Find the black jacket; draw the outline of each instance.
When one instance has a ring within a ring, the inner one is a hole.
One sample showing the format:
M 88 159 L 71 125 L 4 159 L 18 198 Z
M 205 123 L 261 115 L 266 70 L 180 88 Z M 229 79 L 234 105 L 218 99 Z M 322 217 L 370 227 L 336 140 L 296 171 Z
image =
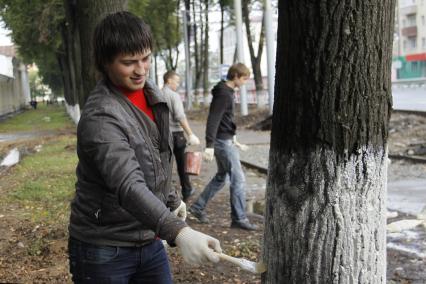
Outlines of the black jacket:
M 171 187 L 171 137 L 169 131 L 168 109 L 157 87 L 147 80 L 144 90 L 148 104 L 152 107 L 156 123 L 151 120 L 114 87 L 102 80 L 98 84 L 86 102 L 77 128 L 77 152 L 79 159 L 77 170 L 76 196 L 72 202 L 69 230 L 70 236 L 85 242 L 101 245 L 120 246 L 141 246 L 150 243 L 157 236 L 168 241 L 173 242 L 179 230 L 187 225 L 179 219 L 170 211 L 178 207 L 181 201 L 178 195 Z
M 225 81 L 220 81 L 212 90 L 213 99 L 210 106 L 206 129 L 206 147 L 210 148 L 214 146 L 214 142 L 216 138 L 223 139 L 232 139 L 236 132 L 236 126 L 234 122 L 234 90 L 226 85 Z

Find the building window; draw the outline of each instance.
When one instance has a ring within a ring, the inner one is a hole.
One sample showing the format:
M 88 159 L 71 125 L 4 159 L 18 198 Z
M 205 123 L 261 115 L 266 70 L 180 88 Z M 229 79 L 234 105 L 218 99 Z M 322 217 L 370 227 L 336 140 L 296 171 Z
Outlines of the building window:
M 422 38 L 422 48 L 426 48 L 426 38 Z
M 407 50 L 407 42 L 405 39 L 403 42 L 403 49 L 406 50 Z
M 425 16 L 423 16 L 421 17 L 422 21 L 422 24 L 424 27 L 425 23 Z
M 416 14 L 410 14 L 408 15 L 407 16 L 407 23 L 406 21 L 407 26 L 406 24 L 407 27 L 416 26 Z
M 417 38 L 415 37 L 409 37 L 407 38 L 408 42 L 408 49 L 411 50 L 416 48 L 417 47 L 416 43 L 417 45 Z

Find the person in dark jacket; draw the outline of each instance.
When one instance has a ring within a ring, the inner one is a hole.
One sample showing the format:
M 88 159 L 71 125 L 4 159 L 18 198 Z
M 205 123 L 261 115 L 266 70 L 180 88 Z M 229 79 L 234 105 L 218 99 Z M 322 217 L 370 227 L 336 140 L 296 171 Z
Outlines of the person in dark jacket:
M 229 68 L 227 75 L 227 80 L 219 82 L 212 90 L 213 99 L 210 106 L 206 130 L 206 148 L 203 155 L 206 160 L 211 161 L 215 157 L 218 169 L 216 174 L 213 178 L 207 185 L 201 194 L 189 210 L 200 222 L 205 223 L 209 222 L 208 218 L 204 210 L 209 200 L 220 190 L 224 187 L 226 181 L 226 177 L 229 176 L 230 180 L 231 223 L 231 227 L 249 230 L 256 230 L 257 226 L 249 222 L 245 212 L 246 203 L 245 196 L 245 177 L 241 166 L 238 149 L 247 150 L 247 146 L 238 142 L 236 138 L 236 126 L 234 120 L 234 89 L 240 87 L 245 84 L 251 74 L 249 70 L 243 63 L 236 63 Z
M 169 111 L 159 89 L 147 77 L 151 59 L 152 39 L 149 27 L 139 18 L 128 12 L 118 12 L 107 16 L 96 26 L 93 43 L 96 67 L 103 77 L 91 93 L 83 109 L 77 131 L 77 151 L 78 157 L 76 191 L 71 207 L 69 230 L 69 261 L 72 280 L 77 283 L 173 283 L 167 256 L 161 240 L 165 240 L 172 246 L 177 245 L 185 261 L 196 264 L 219 261 L 220 245 L 218 240 L 202 233 L 191 229 L 185 222 L 186 206 L 171 186 L 171 137 L 169 129 Z

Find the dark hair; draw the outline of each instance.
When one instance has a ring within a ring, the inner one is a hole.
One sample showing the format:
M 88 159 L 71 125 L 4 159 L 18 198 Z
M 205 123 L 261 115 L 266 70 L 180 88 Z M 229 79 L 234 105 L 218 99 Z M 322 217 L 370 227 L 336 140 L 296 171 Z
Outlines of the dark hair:
M 167 84 L 168 80 L 174 77 L 175 76 L 179 76 L 174 70 L 170 70 L 166 72 L 163 76 L 164 84 Z
M 104 68 L 106 64 L 113 62 L 116 56 L 122 53 L 125 54 L 130 54 L 143 53 L 152 49 L 152 36 L 150 28 L 143 20 L 129 12 L 125 11 L 120 11 L 106 16 L 96 27 L 94 32 L 93 41 L 95 63 L 97 70 L 104 74 L 105 74 Z
M 250 76 L 250 71 L 248 67 L 242 63 L 236 63 L 229 68 L 227 75 L 227 80 L 232 80 L 236 77 L 239 78 L 243 76 Z

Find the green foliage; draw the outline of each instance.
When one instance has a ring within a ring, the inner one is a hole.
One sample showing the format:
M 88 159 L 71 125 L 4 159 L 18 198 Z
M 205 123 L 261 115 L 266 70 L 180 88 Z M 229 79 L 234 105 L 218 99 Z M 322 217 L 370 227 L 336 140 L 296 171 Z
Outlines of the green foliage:
M 150 25 L 154 39 L 154 46 L 155 52 L 162 53 L 167 53 L 172 50 L 177 48 L 182 39 L 179 23 L 178 10 L 178 2 L 175 0 L 129 0 L 129 11 L 130 11 L 139 16 L 148 24 Z M 169 57 L 166 61 L 171 59 Z
M 55 105 L 44 106 L 41 102 L 35 110 L 28 110 L 21 114 L 13 117 L 5 121 L 0 124 L 0 133 L 14 132 L 19 131 L 32 131 L 35 129 L 45 131 L 53 130 L 57 130 L 65 127 L 67 128 L 71 128 L 75 127 L 73 123 L 69 117 L 66 113 L 64 107 Z
M 25 63 L 31 63 L 35 62 L 39 68 L 41 77 L 44 83 L 50 86 L 54 93 L 62 92 L 62 85 L 61 74 L 57 59 L 57 54 L 62 52 L 61 25 L 63 25 L 65 20 L 63 2 L 62 0 L 0 0 L 0 15 L 5 23 L 6 27 L 12 31 L 11 35 L 13 42 L 17 45 L 19 55 Z

